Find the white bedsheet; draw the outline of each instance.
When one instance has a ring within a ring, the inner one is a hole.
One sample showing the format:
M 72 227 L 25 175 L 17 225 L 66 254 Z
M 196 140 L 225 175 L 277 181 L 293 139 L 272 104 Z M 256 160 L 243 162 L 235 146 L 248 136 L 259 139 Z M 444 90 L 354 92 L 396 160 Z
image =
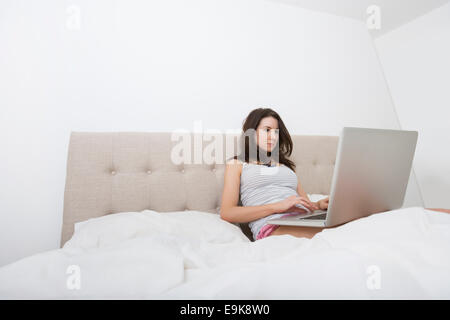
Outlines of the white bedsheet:
M 311 239 L 293 237 L 289 235 L 273 236 L 251 243 L 236 226 L 220 219 L 218 215 L 196 211 L 161 213 L 150 210 L 112 214 L 77 224 L 74 235 L 63 248 L 33 255 L 0 268 L 0 299 L 450 299 L 450 214 L 426 210 L 421 207 L 410 207 L 377 214 L 351 222 L 336 228 L 324 230 Z

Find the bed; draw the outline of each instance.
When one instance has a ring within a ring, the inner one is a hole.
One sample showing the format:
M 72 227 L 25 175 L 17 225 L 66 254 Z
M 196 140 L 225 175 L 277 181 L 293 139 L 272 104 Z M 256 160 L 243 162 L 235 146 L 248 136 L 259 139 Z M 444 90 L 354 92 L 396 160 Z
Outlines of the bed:
M 311 239 L 293 237 L 289 235 L 273 236 L 253 242 L 247 224 L 232 224 L 221 219 L 219 213 L 225 161 L 237 152 L 240 142 L 240 133 L 183 133 L 184 143 L 193 147 L 192 162 L 172 162 L 180 144 L 171 132 L 71 132 L 69 143 L 60 248 L 29 256 L 0 268 L 0 299 L 450 299 L 450 215 L 420 207 L 407 207 L 375 214 L 337 227 L 323 230 Z M 329 195 L 338 141 L 337 136 L 293 135 L 294 150 L 290 158 L 296 165 L 296 172 L 311 200 L 316 201 Z M 203 155 L 211 155 L 212 161 L 197 162 Z

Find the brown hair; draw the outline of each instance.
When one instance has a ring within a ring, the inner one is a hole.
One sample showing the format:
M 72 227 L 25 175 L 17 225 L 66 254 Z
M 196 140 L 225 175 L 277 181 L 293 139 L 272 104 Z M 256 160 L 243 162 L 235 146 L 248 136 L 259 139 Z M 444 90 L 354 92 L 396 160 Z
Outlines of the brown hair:
M 278 124 L 279 134 L 277 144 L 273 149 L 272 152 L 267 152 L 267 155 L 271 158 L 278 156 L 280 163 L 285 165 L 295 172 L 296 164 L 287 158 L 291 155 L 293 149 L 293 145 L 291 137 L 279 114 L 270 108 L 258 108 L 251 111 L 244 121 L 243 124 L 241 137 L 241 149 L 239 155 L 232 157 L 232 159 L 237 159 L 248 163 L 250 160 L 259 162 L 261 161 L 260 156 L 266 154 L 266 150 L 261 150 L 252 137 L 245 133 L 252 129 L 256 132 L 256 130 L 261 120 L 266 117 L 272 117 L 278 120 Z M 256 150 L 256 155 L 250 154 L 250 150 Z M 269 163 L 262 163 L 265 165 L 269 165 Z

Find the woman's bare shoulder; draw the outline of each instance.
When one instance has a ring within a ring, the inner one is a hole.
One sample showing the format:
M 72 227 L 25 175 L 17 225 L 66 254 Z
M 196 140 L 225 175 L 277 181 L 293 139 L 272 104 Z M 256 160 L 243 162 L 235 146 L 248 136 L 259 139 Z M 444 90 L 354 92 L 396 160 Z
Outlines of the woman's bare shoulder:
M 226 162 L 226 164 L 238 164 L 242 165 L 244 162 L 239 159 L 235 158 L 230 158 L 232 159 L 228 159 Z
M 226 161 L 226 163 L 227 167 L 237 169 L 241 172 L 244 162 L 239 159 L 234 158 Z

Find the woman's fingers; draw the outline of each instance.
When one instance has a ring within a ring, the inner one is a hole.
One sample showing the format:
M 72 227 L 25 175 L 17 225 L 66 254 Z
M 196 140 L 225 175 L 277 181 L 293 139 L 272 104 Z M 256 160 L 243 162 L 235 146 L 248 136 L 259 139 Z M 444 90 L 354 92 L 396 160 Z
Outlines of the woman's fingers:
M 292 200 L 294 200 L 293 205 L 300 204 L 307 208 L 311 211 L 315 211 L 315 210 L 319 209 L 318 206 L 307 199 L 303 197 L 299 196 L 291 196 Z
M 319 209 L 328 209 L 329 202 L 329 198 L 324 199 L 320 200 L 321 208 Z
M 300 201 L 300 203 L 306 207 L 310 210 L 313 211 L 315 210 L 315 206 L 310 202 L 303 198 Z
M 307 203 L 311 206 L 313 206 L 313 203 L 307 199 L 306 199 L 302 197 L 301 196 L 301 200 L 305 201 Z
M 291 209 L 290 207 L 288 211 L 292 212 L 307 213 L 307 210 L 300 208 L 294 205 L 293 207 L 292 205 Z

